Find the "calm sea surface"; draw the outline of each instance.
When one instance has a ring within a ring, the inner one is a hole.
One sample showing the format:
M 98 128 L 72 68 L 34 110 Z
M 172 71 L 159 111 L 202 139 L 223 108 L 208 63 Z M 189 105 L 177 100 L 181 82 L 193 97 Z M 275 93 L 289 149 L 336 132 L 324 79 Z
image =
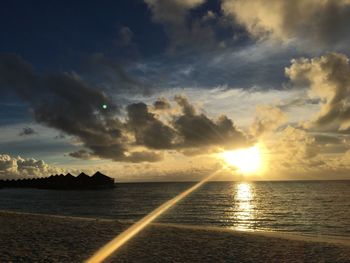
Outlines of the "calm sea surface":
M 311 182 L 209 182 L 158 219 L 159 222 L 215 226 L 243 230 L 260 230 L 294 232 L 315 235 L 350 236 L 350 181 L 315 181 Z M 141 218 L 161 204 L 194 184 L 192 183 L 134 183 L 130 184 L 118 184 L 114 190 L 94 191 L 67 191 L 24 189 L 0 189 L 0 209 L 28 212 L 76 216 L 134 220 Z

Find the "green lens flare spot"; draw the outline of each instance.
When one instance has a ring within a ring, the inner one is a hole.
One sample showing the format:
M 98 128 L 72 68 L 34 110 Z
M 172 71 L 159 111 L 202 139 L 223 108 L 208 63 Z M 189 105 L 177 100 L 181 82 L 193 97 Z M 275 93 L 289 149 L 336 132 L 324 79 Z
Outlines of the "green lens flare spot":
M 105 104 L 103 104 L 102 107 L 103 109 L 107 109 L 109 107 Z

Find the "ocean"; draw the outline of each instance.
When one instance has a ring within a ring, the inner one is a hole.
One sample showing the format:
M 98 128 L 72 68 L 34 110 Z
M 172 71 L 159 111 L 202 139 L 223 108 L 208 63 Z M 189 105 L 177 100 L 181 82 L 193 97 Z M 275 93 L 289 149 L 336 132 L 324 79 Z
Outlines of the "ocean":
M 344 237 L 350 237 L 350 181 L 291 181 L 287 182 L 209 182 L 157 219 L 157 222 L 211 226 L 250 231 L 278 231 L 310 235 L 320 235 Z M 0 189 L 0 209 L 24 212 L 113 219 L 136 221 L 141 218 L 166 201 L 188 188 L 195 183 L 182 182 L 180 183 L 118 183 L 115 189 L 99 191 L 73 191 L 22 189 Z

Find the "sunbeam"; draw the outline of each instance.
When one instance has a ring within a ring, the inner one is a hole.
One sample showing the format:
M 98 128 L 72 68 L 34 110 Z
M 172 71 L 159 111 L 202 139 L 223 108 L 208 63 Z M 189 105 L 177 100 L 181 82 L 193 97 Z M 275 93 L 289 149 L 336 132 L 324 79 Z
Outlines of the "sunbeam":
M 85 263 L 96 263 L 101 262 L 118 250 L 122 246 L 128 241 L 141 231 L 146 227 L 158 217 L 165 212 L 170 208 L 193 192 L 204 184 L 218 174 L 219 170 L 217 170 L 209 175 L 199 182 L 194 185 L 190 188 L 165 203 L 154 210 L 149 214 L 141 219 L 126 230 L 117 236 L 100 249 L 91 257 Z

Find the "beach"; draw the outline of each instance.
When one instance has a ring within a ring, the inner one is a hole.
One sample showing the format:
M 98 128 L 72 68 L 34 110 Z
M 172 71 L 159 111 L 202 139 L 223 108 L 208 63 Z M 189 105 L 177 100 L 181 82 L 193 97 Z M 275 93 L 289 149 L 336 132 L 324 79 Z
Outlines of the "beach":
M 251 232 L 236 231 L 211 227 L 201 227 L 170 224 L 160 224 L 154 223 L 126 244 L 106 262 L 350 262 L 350 242 L 346 239 L 333 239 L 309 237 L 279 233 Z M 131 223 L 114 220 L 46 215 L 0 211 L 0 262 L 83 262 L 99 248 L 129 226 Z

